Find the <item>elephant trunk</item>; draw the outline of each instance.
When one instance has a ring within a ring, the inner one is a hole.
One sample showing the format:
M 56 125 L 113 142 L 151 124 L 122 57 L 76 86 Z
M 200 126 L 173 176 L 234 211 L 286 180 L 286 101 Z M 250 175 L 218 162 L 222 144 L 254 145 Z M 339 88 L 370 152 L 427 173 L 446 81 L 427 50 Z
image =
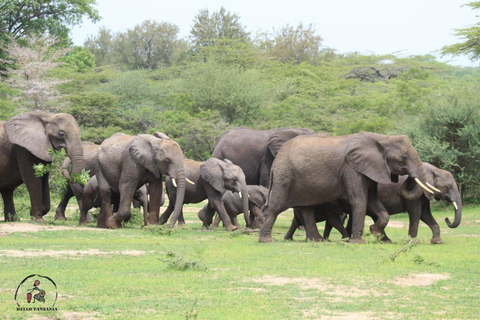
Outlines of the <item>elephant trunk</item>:
M 241 190 L 241 195 L 243 208 L 244 216 L 247 227 L 252 227 L 252 221 L 250 221 L 249 210 L 249 197 L 247 189 L 245 185 Z
M 448 218 L 445 218 L 445 221 L 448 227 L 451 228 L 457 228 L 461 221 L 462 211 L 462 205 L 461 201 L 452 201 L 453 204 L 455 209 L 455 218 L 453 224 L 452 224 Z
M 71 160 L 68 156 L 64 161 L 62 165 L 62 172 L 61 172 L 63 176 L 64 176 L 67 181 L 70 181 L 71 177 L 70 176 L 69 168 L 71 165 Z
M 401 194 L 403 198 L 410 201 L 415 200 L 419 198 L 423 195 L 424 189 L 413 179 L 417 178 L 422 184 L 426 185 L 426 176 L 423 165 L 420 159 L 417 154 L 414 164 L 417 170 L 417 174 L 408 173 L 410 177 L 406 179 L 401 188 Z
M 83 153 L 83 147 L 81 143 L 80 139 L 78 139 L 78 143 L 74 143 L 69 147 L 67 149 L 67 154 L 70 159 L 71 159 L 72 167 L 71 173 L 74 174 L 79 174 L 85 167 Z
M 177 186 L 176 191 L 176 199 L 174 207 L 174 209 L 172 217 L 170 221 L 170 227 L 173 227 L 179 218 L 182 211 L 185 193 L 186 183 L 185 170 L 180 170 L 182 171 L 178 171 L 176 179 Z

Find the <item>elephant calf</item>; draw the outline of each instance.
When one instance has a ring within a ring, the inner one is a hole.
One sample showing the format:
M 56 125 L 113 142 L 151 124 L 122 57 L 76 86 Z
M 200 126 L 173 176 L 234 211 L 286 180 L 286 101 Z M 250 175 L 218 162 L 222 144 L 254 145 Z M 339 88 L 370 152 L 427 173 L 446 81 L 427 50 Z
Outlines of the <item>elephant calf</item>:
M 268 189 L 262 186 L 251 185 L 247 185 L 246 189 L 247 195 L 243 194 L 248 197 L 250 217 L 250 223 L 245 224 L 247 228 L 261 228 L 265 219 L 261 210 L 266 201 L 268 194 Z M 233 223 L 238 227 L 240 227 L 236 216 L 243 213 L 243 203 L 242 199 L 238 193 L 234 193 L 230 191 L 226 191 L 222 198 L 222 201 Z M 212 226 L 214 228 L 218 227 L 220 220 L 218 214 Z M 206 210 L 205 206 L 202 210 Z

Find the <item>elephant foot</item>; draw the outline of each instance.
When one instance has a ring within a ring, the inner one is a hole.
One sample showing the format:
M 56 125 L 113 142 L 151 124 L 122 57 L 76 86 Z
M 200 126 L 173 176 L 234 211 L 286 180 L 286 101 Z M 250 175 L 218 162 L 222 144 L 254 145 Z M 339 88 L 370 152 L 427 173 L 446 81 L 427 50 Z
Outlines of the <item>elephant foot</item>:
M 293 241 L 293 239 L 294 238 L 290 237 L 285 236 L 284 239 L 286 241 Z
M 5 221 L 7 222 L 11 222 L 20 221 L 20 218 L 16 215 L 18 214 L 10 214 L 12 215 L 8 215 L 5 217 Z
M 36 216 L 32 216 L 31 218 L 34 222 L 38 223 L 45 224 L 47 223 L 45 219 L 41 216 L 42 217 Z
M 385 235 L 384 235 L 381 240 L 381 242 L 386 243 L 392 243 L 391 239 L 390 239 Z
M 54 220 L 64 220 L 64 221 L 68 219 L 66 218 L 65 214 L 60 213 L 56 213 L 55 217 L 54 215 Z
M 150 219 L 150 215 L 147 220 L 148 224 L 157 225 L 159 225 L 159 221 L 155 219 L 151 218 Z
M 260 243 L 264 243 L 273 242 L 273 237 L 272 239 L 271 235 L 264 235 L 260 234 L 259 237 L 258 242 Z
M 366 243 L 365 240 L 364 240 L 361 238 L 351 238 L 349 241 L 349 243 L 356 244 L 364 244 Z
M 382 229 L 381 231 L 379 227 L 374 224 L 369 227 L 371 228 L 369 228 L 372 235 L 381 235 L 383 234 Z
M 108 218 L 105 224 L 105 227 L 110 229 L 114 229 L 120 227 L 121 227 L 121 222 L 117 221 L 113 215 L 112 217 Z
M 202 231 L 207 231 L 211 229 L 209 226 L 205 225 L 202 226 Z
M 234 225 L 230 225 L 232 226 L 227 226 L 226 229 L 228 231 L 234 231 L 239 229 L 239 227 Z
M 89 214 L 87 212 L 86 221 L 84 222 L 89 223 L 90 223 L 94 221 L 93 217 Z
M 431 239 L 431 243 L 434 244 L 442 244 L 443 242 L 443 240 L 439 237 L 434 237 Z

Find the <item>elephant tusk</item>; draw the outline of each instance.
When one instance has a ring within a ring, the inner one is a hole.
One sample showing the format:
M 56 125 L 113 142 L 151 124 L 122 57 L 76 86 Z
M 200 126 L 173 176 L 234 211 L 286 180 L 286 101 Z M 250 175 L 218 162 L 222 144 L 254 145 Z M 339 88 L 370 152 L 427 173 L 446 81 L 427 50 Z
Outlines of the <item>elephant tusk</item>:
M 431 183 L 426 182 L 427 188 L 428 186 L 431 190 L 441 193 L 442 191 L 430 184 Z
M 185 176 L 185 180 L 189 183 L 193 185 L 195 185 L 195 183 L 186 177 Z
M 428 188 L 417 178 L 414 179 L 416 183 L 426 191 L 432 194 L 434 194 L 434 192 Z
M 457 209 L 458 211 L 458 206 L 454 200 L 452 203 L 456 211 Z
M 243 195 L 242 192 L 239 192 L 240 197 L 243 199 Z
M 175 178 L 172 178 L 172 183 L 175 188 L 177 188 L 177 184 Z

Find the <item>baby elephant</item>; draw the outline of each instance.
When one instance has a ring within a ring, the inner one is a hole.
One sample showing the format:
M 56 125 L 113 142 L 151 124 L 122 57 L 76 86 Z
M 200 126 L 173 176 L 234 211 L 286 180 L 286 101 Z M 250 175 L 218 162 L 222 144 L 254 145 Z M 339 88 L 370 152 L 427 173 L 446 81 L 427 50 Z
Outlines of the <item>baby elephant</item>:
M 268 193 L 268 189 L 262 186 L 252 185 L 247 185 L 246 189 L 248 194 L 249 209 L 250 215 L 250 223 L 246 222 L 246 228 L 261 228 L 265 219 L 261 210 L 267 199 Z M 243 213 L 243 204 L 239 194 L 228 191 L 222 196 L 222 201 L 226 209 L 226 210 L 232 221 L 236 226 L 240 227 L 236 216 Z M 221 220 L 218 214 L 212 226 L 214 228 L 218 227 L 220 220 Z
M 327 240 L 331 232 L 332 226 L 340 232 L 343 238 L 349 238 L 349 235 L 347 231 L 344 226 L 344 222 L 346 218 L 346 213 L 344 212 L 349 212 L 349 208 L 348 203 L 344 203 L 340 200 L 315 206 L 315 219 L 316 223 L 325 221 L 327 222 L 325 228 L 323 236 L 324 239 Z M 303 226 L 304 222 L 302 216 L 295 214 L 290 227 L 286 234 L 284 238 L 286 240 L 293 240 L 293 235 L 299 226 Z

